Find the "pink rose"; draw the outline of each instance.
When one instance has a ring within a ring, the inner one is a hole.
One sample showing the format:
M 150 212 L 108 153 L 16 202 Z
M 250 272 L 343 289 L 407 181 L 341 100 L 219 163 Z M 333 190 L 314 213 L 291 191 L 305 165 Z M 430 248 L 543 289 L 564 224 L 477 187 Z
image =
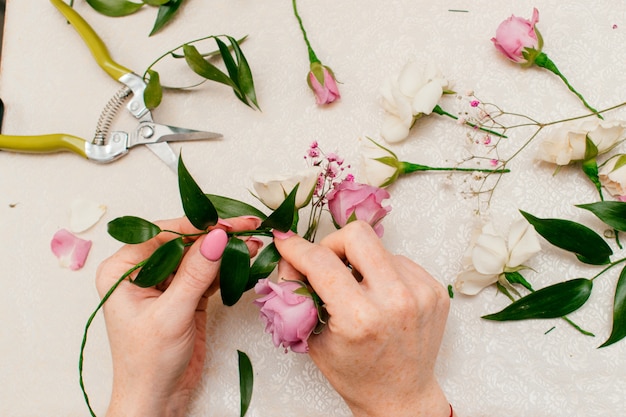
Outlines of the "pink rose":
M 340 94 L 332 71 L 327 67 L 322 65 L 318 62 L 311 64 L 311 70 L 308 75 L 308 84 L 315 94 L 316 98 L 316 102 L 318 105 L 329 104 L 340 98 Z
M 382 206 L 382 201 L 390 197 L 389 193 L 385 190 L 381 188 L 369 185 L 345 180 L 338 184 L 327 194 L 328 206 L 335 225 L 339 228 L 344 226 L 349 222 L 355 220 L 362 220 L 370 224 L 379 237 L 383 237 L 384 229 L 380 223 L 387 213 L 391 210 L 390 206 Z
M 308 352 L 307 340 L 317 324 L 318 320 L 318 313 L 312 297 L 295 293 L 297 289 L 306 288 L 302 283 L 291 281 L 275 283 L 267 279 L 260 279 L 255 286 L 255 293 L 265 295 L 253 302 L 260 307 L 260 315 L 266 326 L 266 332 L 272 333 L 274 345 L 278 347 L 282 344 L 286 351 L 289 346 L 293 352 L 304 353 Z
M 541 37 L 535 26 L 539 19 L 538 10 L 534 8 L 531 20 L 524 19 L 513 15 L 501 23 L 496 30 L 496 36 L 491 39 L 497 49 L 508 58 L 514 62 L 521 64 L 532 64 L 534 56 L 540 52 L 542 46 Z M 537 51 L 537 53 L 532 54 L 532 57 L 525 55 L 526 49 Z

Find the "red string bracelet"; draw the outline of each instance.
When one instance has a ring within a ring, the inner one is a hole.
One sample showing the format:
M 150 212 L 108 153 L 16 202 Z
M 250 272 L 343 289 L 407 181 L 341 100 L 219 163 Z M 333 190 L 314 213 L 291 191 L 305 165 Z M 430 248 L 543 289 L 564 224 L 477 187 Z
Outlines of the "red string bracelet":
M 453 417 L 454 415 L 454 413 L 453 408 L 451 404 L 449 404 L 450 408 L 450 416 L 448 417 Z

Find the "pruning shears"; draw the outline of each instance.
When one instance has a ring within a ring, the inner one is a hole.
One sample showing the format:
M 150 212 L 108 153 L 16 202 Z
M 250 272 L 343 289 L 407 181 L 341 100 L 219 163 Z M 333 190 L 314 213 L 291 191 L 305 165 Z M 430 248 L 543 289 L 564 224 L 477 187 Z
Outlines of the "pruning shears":
M 61 133 L 35 136 L 17 136 L 0 134 L 0 150 L 36 153 L 48 153 L 60 151 L 72 151 L 94 162 L 103 163 L 111 162 L 123 156 L 135 145 L 145 145 L 165 163 L 176 172 L 177 168 L 177 157 L 167 142 L 217 139 L 222 137 L 220 133 L 206 132 L 154 123 L 150 110 L 145 106 L 144 93 L 147 85 L 143 78 L 113 60 L 103 42 L 87 22 L 71 7 L 61 0 L 50 0 L 82 37 L 98 64 L 109 76 L 123 84 L 122 88 L 113 96 L 104 108 L 98 121 L 94 138 L 91 142 L 75 136 Z M 110 131 L 111 125 L 116 114 L 128 99 L 127 109 L 138 121 L 136 128 L 130 132 L 122 131 Z

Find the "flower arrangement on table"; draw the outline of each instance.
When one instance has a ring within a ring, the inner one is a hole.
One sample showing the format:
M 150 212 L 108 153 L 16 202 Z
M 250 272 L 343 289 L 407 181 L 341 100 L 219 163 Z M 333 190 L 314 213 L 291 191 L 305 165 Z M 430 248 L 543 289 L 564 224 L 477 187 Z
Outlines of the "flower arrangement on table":
M 613 240 L 620 250 L 619 232 L 626 231 L 626 159 L 623 153 L 610 154 L 626 139 L 626 122 L 619 120 L 605 120 L 603 114 L 626 105 L 622 103 L 599 111 L 592 107 L 559 70 L 543 51 L 543 39 L 536 26 L 539 20 L 539 12 L 534 8 L 531 20 L 512 16 L 501 23 L 492 41 L 497 50 L 510 60 L 525 68 L 535 65 L 553 72 L 591 113 L 545 123 L 519 113 L 510 113 L 491 103 L 484 102 L 471 92 L 457 98 L 467 101 L 468 109 L 459 118 L 443 110 L 437 103 L 444 94 L 454 94 L 447 90 L 448 82 L 433 64 L 429 63 L 422 68 L 414 63 L 406 64 L 399 76 L 383 85 L 382 92 L 385 115 L 381 136 L 389 143 L 405 140 L 419 119 L 432 113 L 456 118 L 458 122 L 472 127 L 471 142 L 482 150 L 481 154 L 474 154 L 461 164 L 470 160 L 487 161 L 496 170 L 488 175 L 477 177 L 477 185 L 472 190 L 479 201 L 477 212 L 483 212 L 488 208 L 501 175 L 512 160 L 517 157 L 546 127 L 559 125 L 552 135 L 541 143 L 540 159 L 559 167 L 577 163 L 597 191 L 600 201 L 576 206 L 594 214 L 609 230 L 602 236 L 585 225 L 569 220 L 539 217 L 521 210 L 522 219 L 512 224 L 507 237 L 498 232 L 490 222 L 475 234 L 462 260 L 463 267 L 454 284 L 454 291 L 473 296 L 489 285 L 496 285 L 501 292 L 511 299 L 512 303 L 501 311 L 483 316 L 484 319 L 502 321 L 532 319 L 562 318 L 585 335 L 594 336 L 573 322 L 566 316 L 585 304 L 590 297 L 595 279 L 625 262 L 626 258 L 610 259 L 614 254 L 605 237 Z M 530 269 L 524 264 L 541 249 L 539 235 L 551 244 L 575 255 L 578 261 L 601 268 L 593 277 L 571 279 L 536 290 L 522 275 Z M 611 334 L 601 347 L 608 346 L 626 337 L 626 268 L 623 268 L 617 281 L 613 309 L 613 324 Z M 407 171 L 390 150 L 390 156 L 370 157 L 369 164 L 377 170 L 388 169 L 385 174 L 371 174 L 372 182 L 387 187 Z M 536 129 L 509 157 L 502 157 L 498 147 L 515 129 L 530 126 Z M 607 190 L 618 201 L 604 201 L 603 189 Z M 453 288 L 449 288 L 452 297 Z
M 548 126 L 561 126 L 552 136 L 543 142 L 541 158 L 557 167 L 577 163 L 598 192 L 600 201 L 577 206 L 593 213 L 610 228 L 616 245 L 621 248 L 618 232 L 626 230 L 626 153 L 609 154 L 626 138 L 626 121 L 604 120 L 604 114 L 626 103 L 598 111 L 589 105 L 542 50 L 543 40 L 536 27 L 540 15 L 535 8 L 531 20 L 513 16 L 501 24 L 492 40 L 496 48 L 509 59 L 526 68 L 534 64 L 555 73 L 591 113 L 565 119 L 543 123 L 525 115 L 507 112 L 494 104 L 483 101 L 472 92 L 458 97 L 467 101 L 469 111 L 457 116 L 438 105 L 442 96 L 457 94 L 449 89 L 449 82 L 431 62 L 422 67 L 415 63 L 408 63 L 398 76 L 389 80 L 382 89 L 384 116 L 381 137 L 390 144 L 406 139 L 422 118 L 434 113 L 452 119 L 468 128 L 468 137 L 483 150 L 451 167 L 434 167 L 401 160 L 388 146 L 368 138 L 361 140 L 363 160 L 360 183 L 349 171 L 351 167 L 336 154 L 323 152 L 317 143 L 312 143 L 305 156 L 310 165 L 298 174 L 281 177 L 257 178 L 253 185 L 257 198 L 270 210 L 268 214 L 244 202 L 202 192 L 180 158 L 178 172 L 179 190 L 185 213 L 195 227 L 207 232 L 222 218 L 246 215 L 258 216 L 263 222 L 256 230 L 231 233 L 221 263 L 220 283 L 222 302 L 230 307 L 239 301 L 243 293 L 252 289 L 261 296 L 254 301 L 275 346 L 301 353 L 307 352 L 307 339 L 314 332 L 322 331 L 326 317 L 323 302 L 304 281 L 272 281 L 269 277 L 281 258 L 272 242 L 250 263 L 247 245 L 240 239 L 252 236 L 271 237 L 274 230 L 282 233 L 299 232 L 300 213 L 309 211 L 303 237 L 315 241 L 323 213 L 327 211 L 337 229 L 356 219 L 367 221 L 381 237 L 384 232 L 382 221 L 391 209 L 383 202 L 391 196 L 385 188 L 408 174 L 424 171 L 469 172 L 476 186 L 471 190 L 488 206 L 502 175 L 509 171 L 507 167 Z M 506 237 L 488 223 L 477 232 L 462 260 L 463 268 L 456 279 L 454 290 L 471 296 L 490 285 L 494 285 L 513 302 L 500 312 L 482 316 L 486 319 L 501 321 L 530 319 L 562 318 L 584 334 L 591 335 L 566 317 L 589 300 L 595 279 L 626 261 L 626 257 L 611 261 L 613 251 L 605 239 L 592 229 L 570 220 L 542 218 L 520 210 L 522 218 L 512 224 Z M 576 278 L 535 290 L 523 275 L 530 269 L 524 265 L 541 249 L 539 235 L 554 246 L 573 253 L 580 262 L 602 268 L 592 278 Z M 187 236 L 181 235 L 162 246 L 151 256 L 119 279 L 118 283 L 129 278 L 130 272 L 141 269 L 132 283 L 142 286 L 153 286 L 166 279 L 182 259 Z M 332 71 L 321 64 L 312 50 L 294 1 L 293 7 L 308 48 L 311 67 L 308 80 L 319 104 L 329 104 L 340 97 Z M 109 222 L 109 233 L 116 239 L 129 244 L 145 242 L 163 231 L 158 226 L 141 218 L 126 216 Z M 626 337 L 626 271 L 625 267 L 620 273 L 614 297 L 612 333 L 602 346 L 607 346 Z M 497 148 L 516 128 L 529 126 L 536 129 L 511 156 L 503 157 Z M 250 393 L 251 367 L 245 355 L 240 352 L 240 371 L 242 390 Z M 91 320 L 115 289 L 116 283 L 103 299 L 88 321 L 81 351 L 81 387 L 83 353 Z M 229 83 L 243 103 L 256 105 L 255 96 Z M 603 189 L 607 190 L 618 201 L 604 201 Z M 229 48 L 216 38 L 222 57 Z M 237 48 L 237 42 L 230 38 L 231 48 Z M 147 73 L 157 81 L 158 74 Z M 479 202 L 478 212 L 486 207 Z M 610 155 L 599 163 L 598 157 Z

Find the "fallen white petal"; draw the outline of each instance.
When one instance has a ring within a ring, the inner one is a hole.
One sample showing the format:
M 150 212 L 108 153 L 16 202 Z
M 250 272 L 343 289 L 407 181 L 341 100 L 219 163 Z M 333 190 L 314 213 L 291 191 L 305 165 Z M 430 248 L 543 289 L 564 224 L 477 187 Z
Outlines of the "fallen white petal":
M 87 200 L 80 198 L 73 201 L 71 206 L 70 225 L 70 230 L 75 233 L 79 233 L 88 229 L 97 223 L 106 211 L 106 206 Z

